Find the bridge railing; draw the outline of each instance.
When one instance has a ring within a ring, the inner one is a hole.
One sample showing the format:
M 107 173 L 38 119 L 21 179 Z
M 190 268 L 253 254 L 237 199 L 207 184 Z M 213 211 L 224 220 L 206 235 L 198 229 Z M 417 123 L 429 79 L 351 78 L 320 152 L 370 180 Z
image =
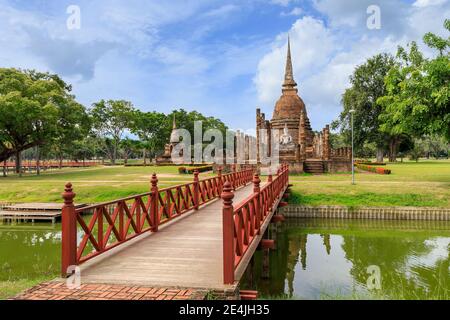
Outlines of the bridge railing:
M 195 172 L 193 182 L 160 189 L 158 187 L 158 180 L 156 174 L 152 175 L 150 192 L 80 208 L 75 208 L 73 202 L 75 195 L 72 189 L 72 185 L 68 183 L 63 194 L 64 204 L 62 211 L 62 276 L 68 276 L 68 267 L 79 265 L 146 232 L 158 232 L 158 227 L 174 219 L 191 210 L 197 210 L 201 206 L 220 197 L 225 182 L 235 189 L 252 182 L 253 169 L 221 175 L 220 169 L 217 176 L 200 180 L 198 171 Z
M 277 175 L 273 177 L 269 175 L 267 184 L 260 188 L 260 184 L 261 180 L 256 173 L 253 178 L 253 193 L 247 198 L 240 203 L 233 207 L 233 200 L 234 196 L 231 185 L 226 183 L 223 187 L 223 191 L 221 196 L 223 200 L 223 242 L 224 284 L 230 284 L 234 283 L 235 270 L 239 265 L 253 241 L 257 236 L 261 234 L 262 228 L 269 216 L 276 208 L 289 184 L 289 170 L 288 166 L 284 165 L 278 171 Z

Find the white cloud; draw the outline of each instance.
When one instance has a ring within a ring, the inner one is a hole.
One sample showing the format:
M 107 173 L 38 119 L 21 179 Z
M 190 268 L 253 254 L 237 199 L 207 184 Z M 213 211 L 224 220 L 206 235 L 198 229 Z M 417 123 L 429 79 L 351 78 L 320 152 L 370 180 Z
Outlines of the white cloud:
M 228 15 L 229 14 L 239 9 L 240 8 L 236 5 L 232 4 L 227 4 L 229 5 L 224 5 L 220 7 L 213 9 L 209 11 L 204 14 L 205 17 L 215 17 L 219 16 L 219 17 Z
M 302 15 L 304 11 L 303 10 L 303 9 L 299 7 L 297 7 L 293 8 L 291 11 L 287 12 L 284 12 L 284 11 L 280 14 L 283 16 L 298 16 Z
M 418 7 L 425 7 L 430 6 L 439 5 L 443 4 L 447 2 L 447 0 L 416 0 L 413 5 L 413 6 Z
M 266 112 L 272 112 L 274 103 L 280 95 L 285 62 L 287 32 L 282 32 L 274 39 L 267 35 L 266 29 L 253 24 L 248 30 L 232 29 L 235 21 L 242 23 L 239 19 L 260 9 L 251 5 L 262 0 L 255 0 L 245 4 L 236 0 L 224 4 L 218 0 L 192 0 L 154 1 L 130 0 L 126 2 L 118 0 L 98 1 L 79 0 L 82 17 L 82 29 L 70 33 L 65 27 L 66 12 L 45 11 L 59 6 L 27 6 L 15 1 L 0 0 L 0 66 L 30 68 L 59 73 L 74 86 L 74 92 L 86 106 L 101 98 L 127 98 L 146 110 L 155 109 L 166 111 L 177 106 L 220 117 L 231 126 L 254 124 L 254 107 L 259 100 Z M 340 110 L 339 100 L 354 66 L 373 54 L 383 51 L 395 52 L 397 45 L 412 40 L 418 40 L 428 31 L 441 33 L 444 17 L 450 16 L 448 1 L 415 1 L 422 6 L 407 4 L 401 0 L 378 0 L 382 10 L 382 31 L 372 32 L 365 27 L 367 6 L 373 2 L 368 0 L 311 0 L 314 6 L 325 18 L 300 17 L 290 29 L 295 76 L 311 117 L 313 128 L 318 129 L 335 118 Z M 282 9 L 284 14 L 303 15 L 298 0 L 272 0 L 273 4 L 281 7 L 270 11 L 274 20 Z M 248 83 L 247 78 L 254 76 L 253 83 Z
M 341 110 L 340 101 L 342 95 L 349 84 L 349 77 L 357 65 L 364 63 L 366 59 L 378 53 L 386 52 L 395 54 L 399 45 L 405 46 L 409 42 L 415 40 L 427 54 L 433 53 L 420 42 L 425 32 L 434 32 L 442 35 L 446 33 L 442 27 L 445 16 L 450 16 L 450 8 L 444 5 L 421 8 L 399 6 L 397 11 L 388 13 L 396 15 L 396 21 L 390 21 L 392 25 L 381 32 L 373 32 L 365 28 L 358 28 L 359 23 L 364 22 L 366 5 L 370 1 L 360 0 L 340 2 L 327 0 L 316 0 L 315 4 L 320 11 L 327 15 L 331 23 L 326 26 L 321 20 L 307 16 L 301 18 L 296 21 L 289 32 L 291 36 L 295 79 L 299 85 L 299 93 L 306 104 L 313 128 L 319 129 L 336 118 Z M 273 49 L 260 60 L 254 82 L 257 89 L 258 98 L 265 112 L 271 112 L 276 101 L 280 95 L 285 60 L 287 35 L 284 33 L 277 36 L 273 43 Z M 402 33 L 392 27 L 397 24 L 401 25 Z M 390 8 L 396 4 L 392 0 L 392 4 L 382 3 Z
M 289 32 L 291 39 L 291 45 L 294 73 L 297 81 L 301 87 L 303 79 L 313 70 L 320 67 L 326 63 L 336 44 L 333 37 L 324 25 L 322 21 L 309 17 L 305 17 L 296 21 Z M 259 101 L 265 104 L 273 104 L 280 95 L 286 56 L 286 42 L 287 34 L 280 34 L 274 44 L 272 51 L 263 57 L 258 66 L 257 74 L 254 81 L 257 88 Z
M 271 0 L 272 5 L 273 4 L 280 5 L 285 7 L 289 5 L 290 3 L 296 1 L 294 0 Z

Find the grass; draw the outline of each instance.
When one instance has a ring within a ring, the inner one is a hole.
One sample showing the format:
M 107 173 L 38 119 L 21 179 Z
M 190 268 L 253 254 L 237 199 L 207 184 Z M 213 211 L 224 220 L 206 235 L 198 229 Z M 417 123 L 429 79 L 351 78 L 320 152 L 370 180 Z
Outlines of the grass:
M 74 191 L 77 195 L 75 199 L 78 202 L 92 203 L 112 200 L 136 194 L 150 191 L 150 179 L 153 172 L 157 173 L 159 181 L 158 186 L 160 188 L 192 181 L 193 175 L 182 175 L 178 174 L 177 167 L 173 166 L 151 167 L 137 167 L 107 166 L 105 167 L 83 168 L 68 168 L 49 172 L 45 172 L 38 176 L 32 174 L 21 177 L 14 175 L 6 178 L 0 177 L 0 201 L 9 202 L 62 202 L 61 196 L 66 182 L 71 182 L 73 186 Z M 199 178 L 210 175 L 207 173 L 202 173 Z
M 29 279 L 25 278 L 9 281 L 0 281 L 0 300 L 8 299 L 15 296 L 23 291 L 35 286 L 43 282 L 48 281 L 55 277 L 40 277 L 38 278 Z
M 437 207 L 450 207 L 450 160 L 445 160 L 434 161 L 406 162 L 386 165 L 392 171 L 392 175 L 381 175 L 365 172 L 356 172 L 356 185 L 351 185 L 351 173 L 326 174 L 320 176 L 305 174 L 291 176 L 290 180 L 293 185 L 290 203 L 312 205 L 341 205 L 354 207 L 363 206 L 414 206 Z M 61 202 L 61 194 L 67 181 L 72 182 L 77 202 L 93 203 L 112 200 L 131 195 L 149 191 L 150 178 L 153 171 L 158 174 L 159 188 L 192 181 L 192 175 L 179 175 L 176 166 L 148 167 L 137 167 L 107 166 L 90 168 L 70 168 L 43 173 L 39 176 L 33 175 L 26 175 L 21 178 L 17 176 L 11 176 L 6 178 L 0 177 L 0 201 L 11 202 Z M 210 175 L 202 172 L 203 177 Z
M 290 202 L 308 205 L 343 205 L 355 207 L 364 205 L 373 206 L 419 206 L 450 207 L 450 160 L 407 162 L 387 165 L 392 171 L 392 175 L 381 175 L 369 173 L 356 173 L 356 185 L 351 185 L 351 173 L 329 174 L 318 176 L 307 174 L 293 175 L 289 178 L 293 185 Z M 76 201 L 89 203 L 106 201 L 149 191 L 150 178 L 153 171 L 158 174 L 159 188 L 192 181 L 192 175 L 179 175 L 176 166 L 148 167 L 101 166 L 92 168 L 70 168 L 48 172 L 43 172 L 40 176 L 32 175 L 0 177 L 0 202 L 60 202 L 65 183 L 71 181 L 76 195 Z M 9 297 L 50 278 L 44 277 L 33 279 L 24 278 L 0 281 L 0 300 Z M 362 297 L 350 297 L 337 294 L 336 296 L 322 296 L 327 299 L 358 299 Z M 202 173 L 201 177 L 207 177 L 210 173 Z M 397 293 L 397 297 L 401 298 L 401 293 Z
M 393 170 L 391 175 L 382 175 L 365 172 L 356 172 L 356 185 L 351 185 L 351 173 L 333 174 L 327 174 L 319 176 L 296 175 L 290 176 L 290 181 L 293 185 L 290 203 L 318 206 L 318 205 L 340 205 L 356 207 L 361 206 L 413 206 L 436 207 L 450 207 L 450 160 L 444 160 L 434 161 L 406 162 L 386 165 L 386 168 Z

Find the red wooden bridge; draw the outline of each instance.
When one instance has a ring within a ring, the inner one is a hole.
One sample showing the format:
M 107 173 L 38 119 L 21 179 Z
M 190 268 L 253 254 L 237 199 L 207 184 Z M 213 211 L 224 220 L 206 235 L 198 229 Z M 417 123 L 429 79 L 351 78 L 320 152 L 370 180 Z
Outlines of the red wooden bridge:
M 219 171 L 217 176 L 201 180 L 197 171 L 192 183 L 159 189 L 156 173 L 152 175 L 150 192 L 113 201 L 76 209 L 73 203 L 75 196 L 70 183 L 66 185 L 62 215 L 62 277 L 69 276 L 74 266 L 80 266 L 82 283 L 99 283 L 194 288 L 229 291 L 235 289 L 271 221 L 275 219 L 274 215 L 288 187 L 288 166 L 281 166 L 276 175 L 268 177 L 267 182 L 262 183 L 257 173 L 252 169 L 222 175 Z

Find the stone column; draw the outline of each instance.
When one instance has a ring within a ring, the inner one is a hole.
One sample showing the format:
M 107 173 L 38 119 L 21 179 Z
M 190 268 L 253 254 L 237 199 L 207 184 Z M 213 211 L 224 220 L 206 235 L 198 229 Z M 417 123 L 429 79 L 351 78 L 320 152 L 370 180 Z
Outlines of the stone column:
M 330 160 L 331 153 L 329 139 L 330 133 L 329 129 L 329 125 L 327 125 L 323 130 L 323 159 L 326 160 Z
M 260 144 L 260 138 L 261 120 L 261 112 L 260 108 L 257 108 L 256 111 L 256 149 L 257 147 L 256 154 L 256 160 L 258 165 L 260 162 L 260 150 L 259 152 Z
M 299 132 L 299 149 L 297 159 L 299 161 L 304 161 L 306 158 L 306 150 L 307 140 L 306 125 L 306 121 L 304 112 L 302 111 L 300 115 Z

